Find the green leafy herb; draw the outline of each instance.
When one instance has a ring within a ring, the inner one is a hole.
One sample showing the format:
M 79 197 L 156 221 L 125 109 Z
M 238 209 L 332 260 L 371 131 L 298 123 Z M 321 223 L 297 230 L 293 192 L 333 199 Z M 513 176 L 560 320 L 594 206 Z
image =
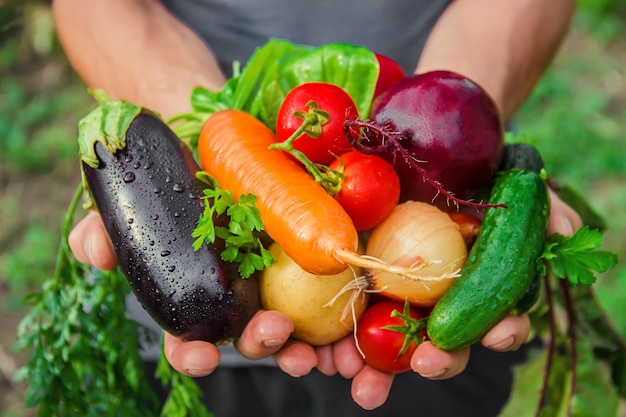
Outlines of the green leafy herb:
M 621 397 L 626 399 L 626 342 L 621 334 L 612 327 L 610 318 L 596 298 L 592 284 L 597 280 L 593 272 L 603 272 L 617 265 L 617 254 L 597 249 L 603 244 L 603 235 L 600 230 L 592 228 L 585 220 L 585 225 L 570 238 L 556 233 L 547 240 L 538 270 L 543 276 L 543 301 L 541 306 L 530 311 L 530 315 L 533 331 L 544 339 L 543 348 L 515 370 L 513 390 L 508 402 L 502 411 L 500 416 L 555 416 L 562 417 L 577 416 L 616 415 Z M 593 224 L 604 224 L 601 218 L 593 218 Z M 582 207 L 590 207 L 581 198 Z
M 601 231 L 584 226 L 577 231 L 573 236 L 569 237 L 557 233 L 551 236 L 546 244 L 542 258 L 548 261 L 552 273 L 561 278 L 566 278 L 574 285 L 592 285 L 597 279 L 592 271 L 599 272 L 604 272 L 617 265 L 617 255 L 611 252 L 597 249 L 602 245 L 604 237 Z M 546 272 L 544 264 L 540 262 L 540 271 L 544 276 Z
M 226 244 L 221 256 L 223 260 L 239 264 L 239 271 L 243 278 L 247 278 L 257 271 L 272 265 L 274 258 L 266 249 L 261 241 L 260 234 L 264 229 L 260 214 L 256 205 L 256 196 L 249 194 L 240 196 L 238 204 L 230 191 L 220 188 L 216 181 L 205 172 L 200 172 L 197 177 L 212 186 L 204 190 L 205 210 L 192 234 L 196 239 L 194 243 L 194 250 L 198 250 L 206 243 L 213 244 L 216 238 L 222 239 Z M 216 226 L 216 217 L 225 214 L 230 218 L 227 227 Z
M 140 347 L 139 335 L 150 338 L 150 334 L 136 322 L 126 319 L 125 299 L 130 290 L 126 281 L 118 270 L 105 272 L 92 269 L 76 261 L 71 254 L 67 239 L 72 223 L 72 217 L 82 194 L 82 185 L 76 192 L 62 226 L 62 235 L 55 274 L 43 283 L 41 291 L 27 298 L 32 309 L 19 325 L 17 342 L 14 348 L 29 355 L 29 360 L 17 375 L 29 384 L 24 398 L 27 406 L 38 407 L 38 416 L 117 416 L 122 406 L 128 416 L 138 416 L 155 415 L 158 408 L 156 397 L 151 390 L 146 390 L 147 382 L 142 361 L 139 355 Z
M 527 361 L 515 367 L 514 372 L 514 384 L 512 390 L 514 394 L 499 415 L 499 417 L 534 417 L 538 416 L 551 417 L 582 416 L 617 416 L 618 396 L 605 369 L 597 365 L 589 341 L 578 339 L 579 352 L 577 364 L 570 363 L 567 353 L 559 352 L 549 358 L 547 350 L 531 351 Z M 549 383 L 543 392 L 542 387 L 548 362 L 550 364 Z M 577 372 L 577 383 L 573 388 L 570 382 L 573 366 Z
M 286 94 L 294 87 L 306 82 L 328 82 L 343 88 L 353 99 L 361 116 L 366 117 L 369 113 L 379 71 L 378 63 L 374 54 L 365 47 L 339 42 L 312 47 L 281 39 L 270 39 L 267 43 L 256 49 L 241 72 L 235 67 L 233 77 L 229 78 L 223 89 L 218 92 L 212 92 L 203 87 L 196 88 L 191 95 L 192 112 L 180 115 L 168 121 L 178 136 L 189 140 L 190 145 L 195 149 L 199 133 L 204 122 L 211 114 L 225 108 L 231 108 L 245 111 L 257 118 L 270 128 L 274 129 L 278 112 Z
M 82 183 L 78 188 L 63 221 L 59 248 L 54 275 L 44 281 L 40 292 L 30 295 L 25 301 L 32 307 L 19 326 L 15 349 L 30 356 L 25 366 L 18 373 L 17 378 L 26 381 L 28 385 L 25 395 L 25 406 L 37 408 L 37 415 L 41 417 L 74 416 L 96 417 L 119 416 L 121 411 L 128 417 L 177 416 L 209 416 L 200 401 L 200 393 L 194 383 L 178 373 L 166 372 L 161 364 L 159 376 L 165 385 L 169 383 L 171 390 L 163 410 L 159 411 L 159 402 L 155 392 L 151 389 L 140 354 L 142 341 L 151 342 L 156 336 L 146 328 L 126 316 L 126 298 L 131 289 L 119 268 L 112 271 L 101 271 L 80 263 L 73 257 L 67 239 L 73 224 L 73 218 L 82 196 Z

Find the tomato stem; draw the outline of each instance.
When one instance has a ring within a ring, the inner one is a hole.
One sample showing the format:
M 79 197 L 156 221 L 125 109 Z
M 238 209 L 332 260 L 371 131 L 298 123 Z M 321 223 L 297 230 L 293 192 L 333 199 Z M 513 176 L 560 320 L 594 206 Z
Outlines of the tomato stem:
M 293 143 L 299 138 L 304 135 L 308 135 L 314 138 L 318 138 L 322 133 L 322 126 L 330 121 L 328 113 L 320 109 L 318 105 L 313 101 L 309 101 L 306 105 L 309 111 L 295 111 L 293 115 L 303 120 L 299 127 L 289 138 L 284 141 L 270 145 L 270 149 L 281 150 L 289 153 L 302 163 L 309 174 L 331 195 L 335 195 L 340 191 L 344 178 L 342 172 L 333 170 L 324 165 L 314 163 L 302 152 L 294 148 Z
M 392 325 L 382 327 L 385 329 L 402 333 L 405 335 L 403 345 L 398 353 L 397 357 L 399 357 L 406 352 L 411 342 L 413 342 L 419 345 L 425 340 L 425 336 L 423 335 L 424 329 L 426 329 L 428 317 L 425 317 L 420 319 L 416 319 L 410 316 L 410 304 L 407 297 L 404 306 L 404 310 L 401 314 L 399 311 L 395 310 L 391 313 L 391 317 L 396 317 L 403 320 L 404 324 L 396 326 Z

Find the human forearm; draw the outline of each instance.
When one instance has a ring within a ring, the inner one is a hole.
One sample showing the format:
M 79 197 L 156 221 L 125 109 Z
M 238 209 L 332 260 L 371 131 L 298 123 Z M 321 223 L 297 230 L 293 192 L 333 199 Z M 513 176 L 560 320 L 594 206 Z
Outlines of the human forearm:
M 189 110 L 189 94 L 194 87 L 200 85 L 219 90 L 225 79 L 210 51 L 196 35 L 172 16 L 158 0 L 54 0 L 53 5 L 54 16 L 58 34 L 68 59 L 77 73 L 88 86 L 103 89 L 114 99 L 125 99 L 157 111 L 166 117 Z
M 528 95 L 552 60 L 568 29 L 575 7 L 575 0 L 555 0 L 546 2 L 542 0 L 454 0 L 438 22 L 427 42 L 417 68 L 417 73 L 438 69 L 447 69 L 463 74 L 484 87 L 495 100 L 505 119 L 511 117 Z

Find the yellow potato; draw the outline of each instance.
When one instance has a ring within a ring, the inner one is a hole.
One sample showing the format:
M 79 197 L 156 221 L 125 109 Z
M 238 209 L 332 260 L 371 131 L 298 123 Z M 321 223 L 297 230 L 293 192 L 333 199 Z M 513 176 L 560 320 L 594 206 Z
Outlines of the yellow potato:
M 284 253 L 278 244 L 274 243 L 269 249 L 276 261 L 272 267 L 263 270 L 260 277 L 260 292 L 262 304 L 265 309 L 280 311 L 290 317 L 296 327 L 291 337 L 317 346 L 332 343 L 352 332 L 355 322 L 363 313 L 367 305 L 368 294 L 357 289 L 356 282 L 361 270 L 349 268 L 337 275 L 317 275 L 306 272 Z

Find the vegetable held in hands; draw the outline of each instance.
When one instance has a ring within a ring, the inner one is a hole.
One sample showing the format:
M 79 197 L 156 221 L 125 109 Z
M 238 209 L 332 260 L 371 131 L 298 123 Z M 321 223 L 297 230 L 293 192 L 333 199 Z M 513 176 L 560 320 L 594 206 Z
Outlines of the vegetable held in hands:
M 356 336 L 357 346 L 365 362 L 373 368 L 383 372 L 396 374 L 409 371 L 411 358 L 420 343 L 426 339 L 426 320 L 421 312 L 407 302 L 392 300 L 383 300 L 375 303 L 368 308 L 358 322 Z
M 507 208 L 492 208 L 487 211 L 478 238 L 474 244 L 459 277 L 437 303 L 430 315 L 428 322 L 428 335 L 434 345 L 443 350 L 456 350 L 470 345 L 478 341 L 497 323 L 510 313 L 523 296 L 538 272 L 538 263 L 543 251 L 550 209 L 550 205 L 546 183 L 537 173 L 516 169 L 501 174 L 493 188 L 491 200 L 505 203 Z
M 355 103 L 345 90 L 334 84 L 318 82 L 310 82 L 299 85 L 288 92 L 281 105 L 278 114 L 276 124 L 276 139 L 283 143 L 296 134 L 297 138 L 293 143 L 293 147 L 304 154 L 310 161 L 316 164 L 328 165 L 333 161 L 334 155 L 338 155 L 353 149 L 343 132 L 343 123 L 346 118 L 355 118 L 359 116 Z
M 393 85 L 406 77 L 407 75 L 404 69 L 396 62 L 387 56 L 375 53 L 375 57 L 378 63 L 379 71 L 374 93 L 374 100 Z
M 412 275 L 401 275 L 381 270 L 369 270 L 365 277 L 368 282 L 370 290 L 400 301 L 408 300 L 413 306 L 432 307 L 442 296 L 454 282 L 467 257 L 467 245 L 458 225 L 447 214 L 436 207 L 425 202 L 408 201 L 398 205 L 388 218 L 375 228 L 369 237 L 365 255 L 390 263 L 414 269 Z
M 199 136 L 198 151 L 202 167 L 213 176 L 223 188 L 231 191 L 234 196 L 253 194 L 257 199 L 257 206 L 266 231 L 271 238 L 303 269 L 313 274 L 332 275 L 344 271 L 349 264 L 366 268 L 393 271 L 399 274 L 411 273 L 412 267 L 392 265 L 362 257 L 357 251 L 359 241 L 357 231 L 351 219 L 341 205 L 288 154 L 282 151 L 269 148 L 276 143 L 274 133 L 256 118 L 244 112 L 236 110 L 224 110 L 213 114 L 205 123 Z
M 115 250 L 120 267 L 141 304 L 162 328 L 174 335 L 190 340 L 199 339 L 214 343 L 225 342 L 238 337 L 251 317 L 260 307 L 257 282 L 256 278 L 243 279 L 238 272 L 238 265 L 220 259 L 225 243 L 218 236 L 213 243 L 194 251 L 192 233 L 204 210 L 202 196 L 205 184 L 196 179 L 195 174 L 199 169 L 190 152 L 162 120 L 153 114 L 126 102 L 112 102 L 101 98 L 100 106 L 81 121 L 79 135 L 83 173 L 91 197 L 102 218 Z M 229 218 L 225 215 L 212 218 L 217 226 L 228 224 Z
M 334 275 L 317 275 L 306 272 L 284 253 L 280 246 L 274 243 L 268 248 L 276 261 L 271 267 L 263 270 L 260 275 L 260 291 L 262 304 L 265 309 L 279 311 L 287 315 L 294 324 L 293 338 L 304 341 L 315 346 L 331 344 L 352 332 L 355 321 L 359 319 L 367 307 L 369 294 L 356 284 L 356 277 L 360 272 L 360 268 L 350 268 Z
M 348 213 L 358 231 L 364 231 L 372 229 L 386 219 L 397 205 L 400 195 L 400 181 L 397 174 L 391 165 L 382 158 L 376 155 L 369 155 L 356 151 L 350 151 L 342 155 L 331 163 L 329 169 L 341 172 L 343 179 L 338 193 L 333 196 Z
M 198 141 L 198 151 L 202 167 L 214 177 L 223 189 L 230 190 L 235 197 L 246 194 L 255 194 L 265 229 L 272 239 L 305 270 L 312 273 L 331 275 L 343 271 L 348 265 L 338 257 L 338 253 L 356 253 L 358 242 L 357 232 L 344 210 L 297 162 L 284 152 L 268 148 L 276 142 L 273 132 L 256 118 L 244 112 L 235 110 L 225 110 L 213 114 L 204 125 Z
M 466 201 L 488 185 L 497 169 L 501 158 L 504 144 L 503 126 L 498 110 L 492 100 L 481 87 L 461 75 L 447 71 L 435 71 L 408 77 L 396 83 L 374 101 L 370 115 L 372 122 L 348 121 L 344 130 L 350 135 L 356 127 L 364 127 L 367 133 L 354 146 L 363 152 L 380 154 L 392 161 L 401 181 L 402 196 L 400 201 L 411 200 L 431 202 L 443 209 L 449 209 L 451 202 L 473 205 Z

